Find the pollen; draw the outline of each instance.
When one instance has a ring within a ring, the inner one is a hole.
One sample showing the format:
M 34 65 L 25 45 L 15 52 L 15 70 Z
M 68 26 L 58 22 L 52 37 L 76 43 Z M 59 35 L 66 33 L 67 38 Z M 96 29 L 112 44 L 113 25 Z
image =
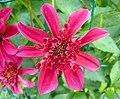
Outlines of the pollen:
M 6 75 L 8 79 L 11 77 L 11 73 L 9 72 L 7 72 Z

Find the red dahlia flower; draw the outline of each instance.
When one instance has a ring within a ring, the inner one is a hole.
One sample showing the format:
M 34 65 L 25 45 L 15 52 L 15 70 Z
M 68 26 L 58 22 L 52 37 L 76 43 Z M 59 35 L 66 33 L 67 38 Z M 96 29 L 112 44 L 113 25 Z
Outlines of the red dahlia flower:
M 12 11 L 12 9 L 10 8 L 2 8 L 4 9 L 0 10 L 0 68 L 4 68 L 3 67 L 5 64 L 5 60 L 12 60 L 12 56 L 13 58 L 12 54 L 13 56 L 17 51 L 16 47 L 11 43 L 8 39 L 14 36 L 18 33 L 18 30 L 15 24 L 14 26 L 13 24 L 8 26 L 7 28 L 5 23 L 8 19 Z M 10 54 L 12 55 L 7 55 Z
M 20 75 L 24 74 L 23 75 L 25 74 L 32 75 L 36 74 L 38 70 L 33 68 L 23 68 L 17 69 L 19 68 L 21 63 L 22 63 L 22 58 L 14 57 L 16 60 L 15 62 L 6 62 L 4 67 L 0 70 L 0 81 L 2 84 L 2 88 L 6 89 L 5 88 L 8 86 L 6 85 L 10 85 L 10 88 L 13 93 L 18 94 L 22 94 L 23 92 L 24 91 L 20 88 L 19 84 L 21 84 L 25 87 L 29 87 L 30 88 L 34 86 L 35 85 L 34 82 L 30 82 L 30 81 L 25 79 Z
M 91 72 L 96 71 L 99 67 L 100 65 L 97 59 L 96 59 L 92 56 L 80 51 L 80 48 L 85 45 L 101 38 L 109 34 L 106 31 L 99 28 L 94 28 L 92 29 L 82 36 L 77 38 L 72 38 L 75 34 L 85 22 L 89 19 L 90 15 L 90 12 L 86 9 L 80 9 L 74 12 L 70 15 L 68 19 L 68 23 L 65 24 L 62 30 L 60 30 L 60 25 L 58 17 L 55 10 L 52 6 L 48 4 L 44 4 L 41 9 L 42 14 L 44 17 L 53 36 L 52 38 L 46 33 L 43 31 L 36 28 L 34 28 L 25 25 L 20 22 L 18 24 L 18 29 L 21 33 L 24 36 L 31 41 L 38 44 L 38 46 L 21 46 L 17 49 L 19 50 L 17 54 L 17 56 L 30 58 L 31 57 L 35 57 L 44 56 L 44 57 L 41 62 L 35 65 L 38 67 L 42 66 L 39 77 L 38 82 L 38 89 L 39 93 L 44 94 L 49 92 L 55 89 L 58 85 L 57 74 L 59 74 L 63 73 L 68 87 L 74 90 L 82 90 L 83 88 L 84 80 L 84 76 L 82 71 L 83 70 L 79 67 L 82 66 Z

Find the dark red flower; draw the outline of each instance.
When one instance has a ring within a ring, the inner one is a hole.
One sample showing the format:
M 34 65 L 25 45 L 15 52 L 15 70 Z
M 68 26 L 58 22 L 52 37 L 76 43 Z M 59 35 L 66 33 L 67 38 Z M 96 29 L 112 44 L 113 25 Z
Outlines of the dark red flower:
M 55 89 L 58 85 L 57 74 L 59 74 L 63 73 L 68 87 L 74 90 L 82 90 L 83 88 L 84 80 L 84 76 L 82 71 L 83 70 L 79 67 L 82 66 L 91 72 L 96 71 L 99 67 L 100 66 L 99 61 L 92 56 L 84 52 L 81 52 L 80 49 L 83 46 L 87 44 L 97 40 L 109 34 L 106 31 L 96 27 L 92 29 L 82 36 L 77 38 L 72 38 L 75 34 L 85 22 L 89 19 L 90 15 L 90 12 L 86 9 L 80 9 L 74 12 L 69 16 L 68 21 L 64 26 L 62 30 L 60 30 L 60 23 L 58 17 L 55 10 L 52 6 L 48 4 L 44 4 L 41 9 L 41 11 L 46 21 L 51 32 L 53 37 L 51 38 L 48 34 L 43 31 L 36 28 L 34 28 L 25 25 L 20 22 L 18 24 L 18 29 L 21 33 L 24 36 L 31 41 L 38 44 L 38 46 L 21 46 L 18 48 L 19 52 L 18 51 L 17 56 L 30 58 L 44 56 L 44 57 L 40 63 L 36 64 L 37 68 L 42 67 L 42 69 L 39 76 L 38 83 L 38 89 L 39 93 L 44 94 L 49 92 Z

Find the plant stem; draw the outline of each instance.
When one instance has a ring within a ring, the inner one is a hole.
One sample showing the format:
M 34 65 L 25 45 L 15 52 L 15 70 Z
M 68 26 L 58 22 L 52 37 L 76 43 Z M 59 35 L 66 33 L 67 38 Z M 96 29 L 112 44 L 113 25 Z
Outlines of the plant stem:
M 21 0 L 17 0 L 20 2 L 30 11 L 34 18 L 37 23 L 41 29 L 44 29 L 44 27 L 42 23 L 37 16 L 31 6 L 30 4 L 29 7 L 26 3 Z

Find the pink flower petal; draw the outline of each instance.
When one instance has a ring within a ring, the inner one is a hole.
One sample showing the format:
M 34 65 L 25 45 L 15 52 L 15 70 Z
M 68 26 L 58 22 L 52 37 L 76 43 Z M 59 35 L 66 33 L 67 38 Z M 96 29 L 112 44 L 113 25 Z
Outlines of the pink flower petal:
M 23 94 L 23 91 L 18 84 L 17 82 L 16 84 L 12 86 L 11 84 L 10 87 L 11 91 L 15 94 Z
M 68 32 L 70 37 L 74 36 L 84 23 L 90 18 L 90 14 L 89 10 L 85 9 L 79 9 L 81 10 L 77 10 L 70 15 L 68 21 L 68 25 L 69 23 L 70 28 Z
M 33 75 L 37 73 L 38 71 L 38 69 L 32 68 L 21 68 L 20 70 L 19 68 L 18 74 L 21 74 L 19 75 L 24 74 Z
M 12 8 L 2 8 L 2 10 L 0 10 L 0 19 L 3 18 L 5 22 L 7 21 L 12 11 Z
M 80 47 L 92 42 L 104 37 L 110 34 L 106 31 L 102 29 L 96 27 L 92 29 L 85 34 L 79 38 L 78 38 L 76 42 L 81 42 L 79 43 Z
M 77 90 L 82 90 L 83 89 L 84 81 L 84 76 L 82 71 L 80 67 L 78 71 L 73 71 L 72 69 L 70 70 L 66 70 L 64 73 L 65 79 L 67 84 L 70 89 Z
M 0 19 L 0 35 L 5 33 L 6 29 L 6 25 L 3 19 L 4 18 Z M 0 36 L 0 38 L 1 38 L 1 37 Z
M 44 56 L 45 54 L 46 53 L 42 51 L 38 48 L 34 46 L 19 46 L 18 49 L 18 53 L 16 55 L 20 57 L 32 58 L 35 57 Z
M 23 58 L 15 56 L 17 57 L 15 57 L 16 59 L 16 67 L 19 68 L 23 61 Z
M 12 55 L 16 54 L 17 50 L 18 51 L 16 47 L 10 42 L 7 40 L 2 40 L 2 44 L 4 49 L 7 53 Z
M 0 75 L 0 80 L 4 79 L 4 77 Z
M 49 28 L 52 33 L 53 36 L 56 37 L 57 37 L 60 29 L 60 25 L 58 16 L 54 8 L 49 4 L 44 4 L 41 8 L 42 16 L 43 14 L 45 21 L 46 19 L 46 23 L 47 23 Z
M 1 52 L 5 61 L 8 62 L 16 62 L 16 60 L 15 56 L 11 55 L 7 53 L 6 52 L 3 47 L 3 45 L 1 45 Z
M 21 34 L 31 41 L 38 44 L 42 44 L 43 43 L 43 39 L 46 38 L 50 38 L 48 34 L 45 32 L 36 28 L 31 27 L 23 24 L 24 23 L 18 22 L 18 29 Z
M 6 29 L 4 36 L 5 39 L 8 39 L 14 36 L 19 33 L 19 32 L 16 25 L 10 24 L 12 25 L 9 25 Z
M 76 62 L 80 65 L 88 70 L 88 71 L 93 72 L 97 70 L 100 66 L 99 61 L 97 59 L 90 55 L 84 52 L 79 52 L 81 53 L 77 54 L 77 57 Z
M 1 49 L 1 45 L 0 47 L 0 69 L 2 69 L 4 67 L 5 63 L 3 55 Z
M 18 81 L 25 87 L 29 87 L 30 88 L 34 86 L 35 84 L 35 83 L 25 79 L 20 76 L 18 76 Z
M 38 80 L 38 92 L 41 94 L 45 94 L 50 92 L 57 88 L 58 84 L 57 76 L 56 72 L 54 68 L 52 69 L 47 69 L 44 67 L 43 67 L 40 73 Z

